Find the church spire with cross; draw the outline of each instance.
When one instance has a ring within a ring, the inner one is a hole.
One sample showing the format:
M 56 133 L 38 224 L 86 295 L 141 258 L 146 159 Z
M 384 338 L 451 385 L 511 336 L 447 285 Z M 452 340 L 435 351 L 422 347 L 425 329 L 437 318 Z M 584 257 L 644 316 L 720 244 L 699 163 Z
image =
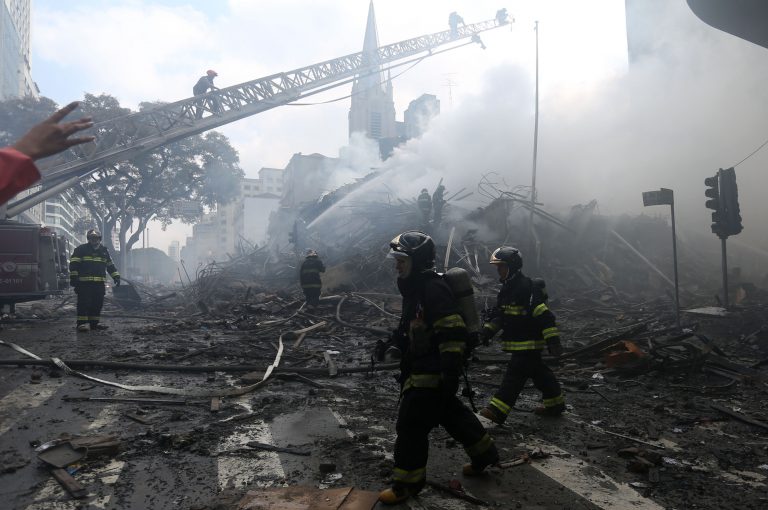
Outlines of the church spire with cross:
M 379 64 L 378 52 L 379 42 L 373 0 L 370 1 L 367 22 L 363 45 L 363 62 L 372 66 L 369 72 L 356 78 L 352 88 L 351 106 L 349 112 L 349 136 L 358 131 L 364 133 L 367 137 L 378 140 L 397 138 L 397 130 L 391 80 L 385 77 Z

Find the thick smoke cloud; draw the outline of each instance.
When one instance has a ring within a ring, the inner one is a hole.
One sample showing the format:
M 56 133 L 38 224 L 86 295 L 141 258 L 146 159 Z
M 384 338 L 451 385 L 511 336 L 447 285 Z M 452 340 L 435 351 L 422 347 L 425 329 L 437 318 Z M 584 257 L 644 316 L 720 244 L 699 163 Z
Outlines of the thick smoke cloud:
M 666 2 L 666 11 L 653 13 L 660 23 L 654 53 L 643 57 L 625 72 L 589 90 L 549 89 L 541 97 L 537 194 L 550 210 L 563 210 L 575 204 L 597 199 L 602 213 L 668 215 L 667 208 L 642 209 L 641 192 L 664 187 L 675 189 L 678 221 L 684 236 L 707 232 L 716 247 L 717 240 L 709 231 L 709 210 L 704 208 L 704 178 L 737 163 L 768 138 L 768 106 L 764 85 L 768 76 L 768 50 L 725 34 L 700 22 L 686 6 Z M 475 189 L 481 173 L 499 172 L 509 185 L 530 185 L 533 129 L 533 92 L 531 71 L 507 64 L 490 71 L 484 78 L 484 88 L 472 98 L 434 120 L 429 131 L 421 139 L 410 141 L 385 162 L 386 184 L 406 196 L 415 196 L 421 187 L 433 188 L 442 176 L 449 190 Z M 768 148 L 736 167 L 745 231 L 732 242 L 768 251 L 768 237 L 762 221 L 768 211 L 764 194 Z

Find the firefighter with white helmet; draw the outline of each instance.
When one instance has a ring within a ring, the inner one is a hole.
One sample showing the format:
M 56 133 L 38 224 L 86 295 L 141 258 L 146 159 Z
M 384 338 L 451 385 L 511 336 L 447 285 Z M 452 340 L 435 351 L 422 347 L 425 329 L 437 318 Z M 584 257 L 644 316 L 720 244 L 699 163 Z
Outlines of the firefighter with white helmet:
M 74 289 L 77 296 L 77 330 L 81 332 L 92 330 L 99 330 L 108 329 L 106 325 L 100 324 L 100 314 L 103 304 L 105 292 L 106 272 L 111 276 L 116 286 L 120 286 L 120 276 L 110 257 L 108 250 L 101 244 L 102 236 L 98 230 L 92 229 L 85 234 L 88 242 L 77 247 L 70 258 L 70 284 Z

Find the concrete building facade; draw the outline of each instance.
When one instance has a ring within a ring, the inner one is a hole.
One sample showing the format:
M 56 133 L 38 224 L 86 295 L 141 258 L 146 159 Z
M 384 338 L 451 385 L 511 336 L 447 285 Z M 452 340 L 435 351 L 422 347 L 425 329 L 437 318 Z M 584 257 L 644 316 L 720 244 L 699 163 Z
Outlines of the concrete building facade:
M 36 98 L 40 95 L 31 75 L 30 52 L 31 0 L 3 0 L 0 10 L 0 100 L 31 95 Z

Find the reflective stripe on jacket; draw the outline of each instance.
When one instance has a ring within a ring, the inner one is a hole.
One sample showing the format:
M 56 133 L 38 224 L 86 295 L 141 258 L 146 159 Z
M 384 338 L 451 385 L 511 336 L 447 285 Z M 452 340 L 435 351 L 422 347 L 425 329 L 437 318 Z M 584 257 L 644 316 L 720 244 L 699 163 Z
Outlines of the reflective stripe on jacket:
M 496 313 L 493 320 L 485 323 L 483 327 L 487 334 L 491 335 L 501 330 L 502 351 L 515 352 L 541 350 L 546 346 L 547 341 L 559 337 L 559 333 L 554 315 L 546 304 L 547 297 L 543 282 L 537 285 L 529 278 L 520 272 L 504 281 L 497 298 Z
M 70 280 L 72 284 L 79 283 L 106 282 L 106 272 L 113 278 L 118 277 L 119 274 L 111 259 L 108 250 L 101 244 L 95 249 L 88 243 L 76 247 L 70 259 Z

